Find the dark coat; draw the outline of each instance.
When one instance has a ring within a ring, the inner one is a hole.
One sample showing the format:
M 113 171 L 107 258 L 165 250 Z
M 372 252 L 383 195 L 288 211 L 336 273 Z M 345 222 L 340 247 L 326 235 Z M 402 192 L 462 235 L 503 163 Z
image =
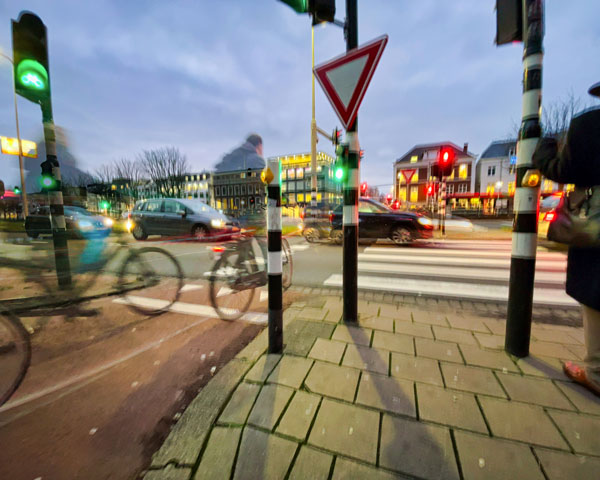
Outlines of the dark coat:
M 217 173 L 232 171 L 240 171 L 250 169 L 263 169 L 265 166 L 265 161 L 256 151 L 256 147 L 249 142 L 245 142 L 244 144 L 225 155 L 221 161 L 217 165 L 215 169 Z
M 581 187 L 588 187 L 600 185 L 600 109 L 590 109 L 573 118 L 568 131 L 565 144 L 559 152 L 555 139 L 544 138 L 540 141 L 533 156 L 533 164 L 548 178 L 559 183 L 572 184 Z M 600 310 L 600 248 L 582 248 L 570 247 L 568 254 L 566 292 L 577 301 L 596 310 Z

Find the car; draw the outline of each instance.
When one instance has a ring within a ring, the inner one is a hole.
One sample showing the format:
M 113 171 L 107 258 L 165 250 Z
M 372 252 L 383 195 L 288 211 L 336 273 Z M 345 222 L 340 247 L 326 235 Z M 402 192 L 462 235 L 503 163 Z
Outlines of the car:
M 549 224 L 555 219 L 555 211 L 559 204 L 563 195 L 562 191 L 543 198 L 540 202 L 539 218 L 538 227 L 538 235 L 545 238 L 547 235 Z
M 335 205 L 320 203 L 315 206 L 308 205 L 301 211 L 300 216 L 302 222 L 301 226 L 302 234 L 309 243 L 314 243 L 322 239 L 326 239 L 330 237 L 331 229 L 331 224 L 329 219 Z
M 231 237 L 232 234 L 239 232 L 239 228 L 233 220 L 212 207 L 198 200 L 162 198 L 139 200 L 135 205 L 130 215 L 131 231 L 135 240 L 144 240 L 150 235 L 181 236 L 192 236 L 199 239 Z
M 94 236 L 106 236 L 112 231 L 113 221 L 111 218 L 94 214 L 84 208 L 76 206 L 64 206 L 64 214 L 67 231 L 72 236 L 76 238 L 88 238 Z M 25 229 L 28 236 L 32 238 L 37 238 L 41 235 L 51 235 L 52 232 L 49 206 L 39 206 L 32 211 L 25 219 Z
M 359 239 L 391 239 L 396 245 L 404 245 L 411 244 L 420 239 L 428 239 L 433 237 L 433 221 L 427 216 L 417 213 L 393 210 L 381 203 L 368 197 L 360 197 L 358 206 L 359 222 Z M 331 238 L 337 243 L 341 243 L 343 238 L 343 206 L 339 205 L 332 213 L 331 218 L 332 233 Z

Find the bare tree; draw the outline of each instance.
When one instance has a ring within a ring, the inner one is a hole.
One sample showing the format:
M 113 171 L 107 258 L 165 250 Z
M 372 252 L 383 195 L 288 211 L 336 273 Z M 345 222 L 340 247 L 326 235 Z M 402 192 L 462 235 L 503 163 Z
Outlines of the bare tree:
M 148 150 L 144 150 L 138 157 L 138 161 L 143 171 L 157 187 L 158 192 L 167 195 L 172 195 L 179 196 L 183 189 L 185 174 L 189 172 L 189 165 L 185 156 L 176 147 L 163 147 L 158 149 Z
M 99 181 L 101 183 L 111 183 L 116 177 L 116 170 L 113 164 L 102 164 L 99 168 L 95 170 L 94 175 Z
M 143 169 L 140 160 L 130 160 L 126 158 L 120 158 L 114 162 L 113 167 L 115 175 L 115 178 L 125 179 L 129 180 L 130 184 L 135 185 L 139 183 L 142 178 Z

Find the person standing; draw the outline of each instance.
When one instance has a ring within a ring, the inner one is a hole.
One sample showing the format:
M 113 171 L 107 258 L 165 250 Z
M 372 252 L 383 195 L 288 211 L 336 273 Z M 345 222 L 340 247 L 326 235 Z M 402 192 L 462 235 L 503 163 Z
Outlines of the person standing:
M 541 139 L 533 156 L 533 164 L 549 179 L 559 183 L 572 184 L 579 188 L 593 189 L 592 208 L 600 208 L 600 108 L 596 107 L 584 111 L 574 117 L 570 124 L 564 144 L 559 148 L 556 140 L 552 138 Z M 566 292 L 581 304 L 582 308 L 586 354 L 584 365 L 566 361 L 562 368 L 568 377 L 600 396 L 600 248 L 584 248 L 571 246 L 568 251 Z M 589 89 L 589 94 L 600 98 L 600 81 Z

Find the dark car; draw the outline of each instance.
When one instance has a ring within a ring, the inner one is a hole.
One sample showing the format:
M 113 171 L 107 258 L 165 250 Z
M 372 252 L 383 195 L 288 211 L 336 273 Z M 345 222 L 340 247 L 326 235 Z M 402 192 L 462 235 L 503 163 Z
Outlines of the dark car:
M 417 213 L 393 210 L 381 203 L 370 198 L 359 198 L 359 239 L 391 239 L 394 243 L 401 245 L 413 243 L 415 240 L 431 238 L 433 234 L 433 221 L 427 216 Z M 339 205 L 333 212 L 331 216 L 332 234 L 332 239 L 338 243 L 342 242 L 343 216 L 343 206 Z
M 137 202 L 131 213 L 132 233 L 135 239 L 144 240 L 150 235 L 185 236 L 193 236 L 199 239 L 210 237 L 224 237 L 240 230 L 234 221 L 215 209 L 197 200 L 173 199 L 148 199 Z
M 313 243 L 321 239 L 326 239 L 330 237 L 331 229 L 330 217 L 335 207 L 335 205 L 320 203 L 315 206 L 306 206 L 302 211 L 300 215 L 302 222 L 302 234 L 308 242 Z
M 86 238 L 92 236 L 105 236 L 109 234 L 112 228 L 113 223 L 112 219 L 94 214 L 81 207 L 71 206 L 64 206 L 64 214 L 66 226 L 68 233 L 77 238 Z M 25 218 L 25 229 L 28 236 L 32 238 L 36 238 L 41 235 L 51 235 L 52 232 L 49 206 L 40 206 L 35 209 Z

